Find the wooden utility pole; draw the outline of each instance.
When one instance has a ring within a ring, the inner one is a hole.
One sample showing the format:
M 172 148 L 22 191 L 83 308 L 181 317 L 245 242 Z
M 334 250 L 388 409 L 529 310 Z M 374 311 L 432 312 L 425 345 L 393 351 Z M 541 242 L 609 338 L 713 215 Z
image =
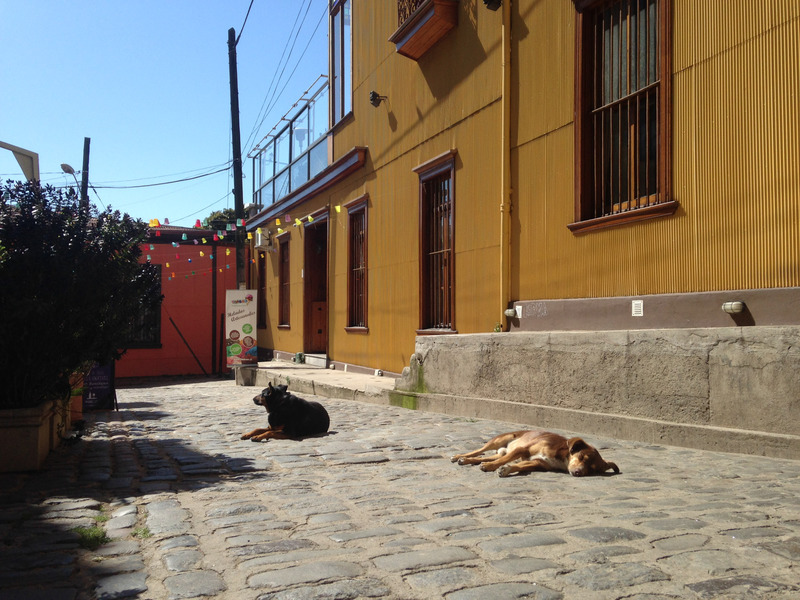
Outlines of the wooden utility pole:
M 89 204 L 88 197 L 89 157 L 90 149 L 90 138 L 86 137 L 84 139 L 83 161 L 81 183 L 81 198 L 80 198 L 82 206 L 86 208 Z
M 233 160 L 235 217 L 237 222 L 244 218 L 244 208 L 242 182 L 243 176 L 242 165 L 238 97 L 238 83 L 235 29 L 230 27 L 228 34 L 231 109 Z M 236 226 L 236 264 L 237 286 L 240 290 L 245 288 L 244 229 Z

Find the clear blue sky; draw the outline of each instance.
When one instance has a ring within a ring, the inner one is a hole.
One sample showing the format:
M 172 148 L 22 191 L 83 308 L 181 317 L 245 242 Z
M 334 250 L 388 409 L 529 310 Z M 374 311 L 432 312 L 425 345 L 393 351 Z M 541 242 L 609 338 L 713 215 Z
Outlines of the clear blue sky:
M 81 171 L 85 136 L 91 138 L 89 181 L 97 189 L 88 196 L 101 210 L 105 204 L 143 220 L 170 218 L 170 224 L 191 226 L 214 210 L 234 207 L 232 170 L 182 183 L 130 189 L 111 189 L 103 186 L 131 186 L 174 181 L 224 168 L 232 158 L 227 29 L 234 28 L 241 37 L 237 47 L 241 138 L 244 157 L 265 136 L 320 74 L 327 74 L 327 0 L 254 0 L 247 22 L 241 30 L 251 0 L 0 0 L 0 141 L 39 153 L 41 181 L 57 186 L 74 185 L 74 178 L 61 172 L 61 162 Z M 25 179 L 11 151 L 0 149 L 0 178 Z M 247 205 L 252 195 L 252 160 L 245 159 L 244 200 Z

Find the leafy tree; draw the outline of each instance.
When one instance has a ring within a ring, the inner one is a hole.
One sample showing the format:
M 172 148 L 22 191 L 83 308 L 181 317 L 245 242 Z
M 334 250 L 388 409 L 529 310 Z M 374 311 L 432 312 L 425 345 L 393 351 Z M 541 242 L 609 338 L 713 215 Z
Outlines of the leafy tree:
M 210 229 L 214 229 L 225 230 L 228 224 L 236 223 L 235 210 L 230 208 L 225 208 L 225 209 L 212 212 L 207 218 L 206 221 Z
M 93 362 L 106 363 L 121 356 L 120 349 L 129 333 L 133 315 L 157 307 L 161 300 L 157 268 L 139 263 L 141 244 L 147 237 L 147 224 L 110 209 L 99 212 L 95 207 L 82 206 L 74 190 L 63 191 L 34 182 L 27 183 L 8 181 L 0 189 L 0 361 L 2 380 L 0 408 L 32 407 L 48 399 L 68 399 L 70 376 Z

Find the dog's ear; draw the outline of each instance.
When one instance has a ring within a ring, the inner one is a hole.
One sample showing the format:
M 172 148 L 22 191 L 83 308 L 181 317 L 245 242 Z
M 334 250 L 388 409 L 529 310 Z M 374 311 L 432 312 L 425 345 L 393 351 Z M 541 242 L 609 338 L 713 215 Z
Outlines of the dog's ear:
M 570 438 L 567 442 L 568 447 L 570 455 L 574 454 L 582 450 L 589 448 L 589 446 L 583 439 L 579 438 Z
M 288 389 L 288 386 L 283 384 L 276 386 L 276 388 L 280 393 L 286 393 Z
M 615 463 L 611 462 L 606 462 L 604 472 L 610 469 L 611 469 L 617 474 L 621 473 L 618 467 Z
M 273 382 L 268 382 L 268 389 L 270 390 L 274 389 L 272 383 Z

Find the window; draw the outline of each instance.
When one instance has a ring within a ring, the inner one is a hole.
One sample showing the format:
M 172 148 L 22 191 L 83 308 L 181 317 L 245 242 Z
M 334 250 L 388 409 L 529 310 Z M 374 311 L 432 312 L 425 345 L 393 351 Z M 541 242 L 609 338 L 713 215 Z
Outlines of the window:
M 348 242 L 348 328 L 367 328 L 367 320 L 367 202 L 366 198 L 348 206 L 348 227 L 349 231 Z
M 573 0 L 578 10 L 576 89 L 576 222 L 568 227 L 577 232 L 673 213 L 678 206 L 670 199 L 670 122 L 671 38 L 669 24 L 671 0 L 619 0 L 612 3 L 588 0 Z
M 161 304 L 159 301 L 155 306 L 145 307 L 141 307 L 140 312 L 131 318 L 130 327 L 126 336 L 126 340 L 124 347 L 128 349 L 157 348 L 161 348 Z M 157 274 L 155 278 L 157 288 L 157 295 L 161 296 L 161 265 L 148 264 L 144 268 L 157 269 Z
M 352 55 L 351 16 L 352 0 L 330 0 L 331 31 L 330 36 L 331 44 L 330 75 L 331 95 L 331 125 L 336 124 L 352 111 Z
M 415 169 L 420 178 L 420 310 L 421 332 L 433 330 L 454 332 L 454 159 L 455 151 L 451 151 Z
M 285 236 L 279 240 L 279 326 L 289 327 L 290 323 L 290 263 L 289 240 L 288 236 Z

